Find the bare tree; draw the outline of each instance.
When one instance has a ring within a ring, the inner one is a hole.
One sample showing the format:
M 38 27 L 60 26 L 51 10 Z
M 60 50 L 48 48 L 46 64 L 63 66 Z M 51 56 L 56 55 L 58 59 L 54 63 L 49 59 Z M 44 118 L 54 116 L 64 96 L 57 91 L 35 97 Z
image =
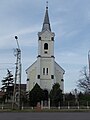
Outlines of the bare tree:
M 85 92 L 90 93 L 90 80 L 89 75 L 87 70 L 87 66 L 86 68 L 85 66 L 81 72 L 81 76 L 82 75 L 80 79 L 78 80 L 77 85 L 79 89 L 84 91 Z

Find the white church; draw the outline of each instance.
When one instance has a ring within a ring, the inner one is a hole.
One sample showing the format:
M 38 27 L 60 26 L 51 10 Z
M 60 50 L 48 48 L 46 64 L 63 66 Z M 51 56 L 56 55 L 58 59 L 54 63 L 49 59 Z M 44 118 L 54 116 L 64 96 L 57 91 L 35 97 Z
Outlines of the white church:
M 26 69 L 27 79 L 27 91 L 33 90 L 31 89 L 35 86 L 36 82 L 43 90 L 47 90 L 49 93 L 52 88 L 52 87 L 55 83 L 59 83 L 60 85 L 60 89 L 61 87 L 62 92 L 64 92 L 64 81 L 63 77 L 65 72 L 63 68 L 55 61 L 54 52 L 54 40 L 55 34 L 56 33 L 52 32 L 50 25 L 49 17 L 48 12 L 48 5 L 46 8 L 44 20 L 41 32 L 38 32 L 38 54 L 37 59 L 31 66 Z

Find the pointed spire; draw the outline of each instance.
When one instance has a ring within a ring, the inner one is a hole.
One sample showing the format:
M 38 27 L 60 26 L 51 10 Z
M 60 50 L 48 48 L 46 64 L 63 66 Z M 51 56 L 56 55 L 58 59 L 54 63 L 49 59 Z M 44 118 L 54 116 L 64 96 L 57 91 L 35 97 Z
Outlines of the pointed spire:
M 43 24 L 42 31 L 46 29 L 50 30 L 51 32 L 50 22 L 49 21 L 48 8 L 48 0 L 46 3 L 46 10 L 44 20 Z

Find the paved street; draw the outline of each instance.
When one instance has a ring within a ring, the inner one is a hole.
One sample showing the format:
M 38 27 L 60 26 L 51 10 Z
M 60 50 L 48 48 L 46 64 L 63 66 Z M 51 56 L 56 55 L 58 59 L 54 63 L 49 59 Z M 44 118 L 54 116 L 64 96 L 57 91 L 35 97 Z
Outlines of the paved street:
M 88 112 L 81 112 L 83 113 L 79 112 L 78 113 L 76 112 L 69 112 L 65 113 L 67 112 L 63 112 L 49 113 L 42 113 L 44 112 L 40 113 L 30 113 L 32 112 L 28 113 L 30 112 L 25 113 L 25 112 L 20 113 L 10 112 L 12 113 L 8 112 L 1 112 L 0 115 L 0 120 L 90 120 L 90 113 Z

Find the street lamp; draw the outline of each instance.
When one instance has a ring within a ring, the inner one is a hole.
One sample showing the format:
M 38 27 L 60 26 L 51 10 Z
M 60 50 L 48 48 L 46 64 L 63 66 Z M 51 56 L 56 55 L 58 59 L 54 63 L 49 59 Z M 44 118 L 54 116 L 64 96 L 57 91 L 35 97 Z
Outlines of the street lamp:
M 17 44 L 17 48 L 15 49 L 16 53 L 15 52 L 16 60 L 16 64 L 15 75 L 14 88 L 13 100 L 13 104 L 16 103 L 18 104 L 18 108 L 21 109 L 21 52 L 18 41 L 18 37 L 16 35 L 15 38 Z M 16 100 L 16 94 L 18 91 L 18 97 Z M 17 100 L 18 98 L 18 102 Z

